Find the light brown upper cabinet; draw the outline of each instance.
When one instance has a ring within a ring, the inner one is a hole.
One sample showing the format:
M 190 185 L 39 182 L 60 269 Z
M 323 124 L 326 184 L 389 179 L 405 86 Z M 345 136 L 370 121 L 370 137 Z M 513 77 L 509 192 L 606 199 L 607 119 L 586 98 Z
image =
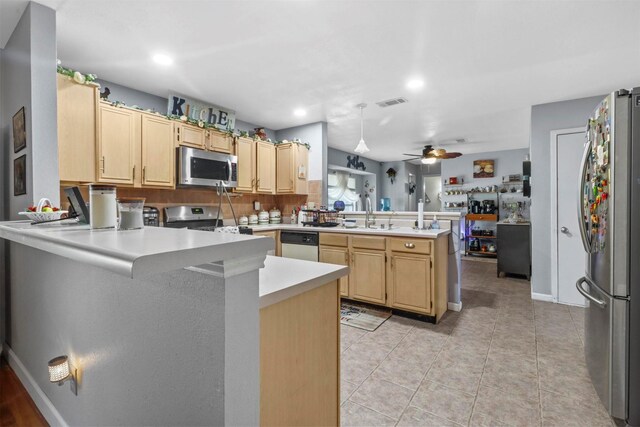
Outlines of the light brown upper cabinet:
M 205 129 L 186 123 L 176 123 L 174 127 L 175 131 L 175 146 L 185 146 L 202 149 L 205 149 Z
M 173 123 L 165 118 L 146 115 L 142 115 L 141 142 L 142 170 L 141 183 L 145 186 L 168 187 L 174 187 L 175 183 L 175 150 L 172 136 L 173 132 Z
M 255 158 L 256 154 L 256 143 L 253 139 L 241 137 L 236 139 L 236 155 L 238 159 L 238 183 L 236 189 L 239 192 L 248 192 L 250 193 L 254 191 L 256 178 L 256 162 Z
M 140 113 L 130 109 L 114 107 L 106 104 L 99 104 L 98 124 L 97 165 L 98 170 L 97 181 L 105 183 L 124 184 L 134 184 L 136 147 L 140 145 L 137 131 L 137 126 L 140 122 Z
M 232 153 L 234 138 L 228 134 L 214 129 L 209 129 L 206 133 L 206 146 L 207 150 L 212 151 L 224 153 Z
M 269 142 L 242 137 L 236 138 L 236 149 L 235 153 L 238 159 L 238 184 L 235 191 L 246 193 L 252 193 L 275 194 L 275 182 L 276 178 L 275 165 L 276 158 L 275 145 Z
M 275 145 L 269 142 L 263 141 L 256 141 L 256 183 L 255 187 L 257 193 L 274 194 L 276 186 L 275 184 L 276 178 L 276 152 Z
M 287 143 L 285 144 L 280 144 L 276 146 L 276 190 L 277 194 L 308 194 L 308 150 L 305 146 L 294 143 Z
M 69 181 L 74 182 L 94 182 L 96 178 L 96 115 L 98 109 L 99 93 L 97 86 L 76 84 L 71 78 L 57 74 L 58 148 L 59 174 L 61 182 Z

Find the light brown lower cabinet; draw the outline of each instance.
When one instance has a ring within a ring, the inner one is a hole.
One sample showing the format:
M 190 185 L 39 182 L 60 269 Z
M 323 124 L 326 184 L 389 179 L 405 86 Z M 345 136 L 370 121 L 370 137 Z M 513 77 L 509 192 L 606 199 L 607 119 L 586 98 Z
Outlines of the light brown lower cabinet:
M 339 408 L 340 369 L 339 364 L 340 335 L 338 281 L 334 281 L 260 310 L 260 366 L 261 372 L 260 395 L 260 425 L 265 426 L 336 426 L 340 425 Z
M 319 262 L 350 266 L 350 275 L 340 280 L 340 293 L 342 297 L 397 309 L 435 317 L 437 322 L 447 310 L 448 241 L 450 237 L 442 236 L 435 239 L 425 238 L 388 237 L 359 234 L 320 232 Z
M 275 243 L 275 247 L 272 253 L 267 253 L 268 255 L 281 256 L 281 247 L 279 231 L 275 230 L 271 231 L 254 231 L 253 235 L 270 237 L 274 239 Z
M 390 306 L 401 309 L 421 312 L 430 313 L 432 308 L 432 304 L 431 291 L 433 279 L 432 260 L 430 256 L 423 256 L 400 253 L 392 253 L 390 258 L 389 267 L 389 288 Z
M 352 262 L 351 264 L 350 287 L 350 297 L 356 299 L 374 303 L 385 304 L 386 300 L 386 253 L 383 251 L 364 249 L 353 249 L 351 253 Z
M 325 263 L 349 266 L 349 252 L 348 248 L 344 247 L 320 246 L 319 253 L 319 261 Z M 340 295 L 345 297 L 349 297 L 349 277 L 344 275 L 339 281 Z

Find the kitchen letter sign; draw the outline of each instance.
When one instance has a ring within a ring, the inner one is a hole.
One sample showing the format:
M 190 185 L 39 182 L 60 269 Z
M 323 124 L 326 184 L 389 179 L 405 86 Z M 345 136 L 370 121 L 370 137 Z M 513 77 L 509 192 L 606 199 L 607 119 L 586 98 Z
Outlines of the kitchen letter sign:
M 230 129 L 234 129 L 235 123 L 235 111 L 224 108 L 189 98 L 185 96 L 176 94 L 169 94 L 168 101 L 168 116 L 185 116 L 192 120 L 201 121 L 223 130 Z

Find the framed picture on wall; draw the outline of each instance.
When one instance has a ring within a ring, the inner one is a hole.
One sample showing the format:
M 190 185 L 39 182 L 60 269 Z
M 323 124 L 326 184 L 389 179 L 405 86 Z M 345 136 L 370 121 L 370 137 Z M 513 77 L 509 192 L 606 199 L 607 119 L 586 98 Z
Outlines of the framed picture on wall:
M 494 164 L 494 160 L 475 160 L 473 163 L 473 178 L 493 178 L 495 173 Z
M 14 153 L 16 153 L 20 151 L 26 147 L 26 137 L 25 114 L 25 107 L 22 107 L 13 117 L 13 131 Z
M 14 160 L 14 196 L 26 194 L 26 189 L 27 185 L 26 180 L 26 154 L 19 157 Z

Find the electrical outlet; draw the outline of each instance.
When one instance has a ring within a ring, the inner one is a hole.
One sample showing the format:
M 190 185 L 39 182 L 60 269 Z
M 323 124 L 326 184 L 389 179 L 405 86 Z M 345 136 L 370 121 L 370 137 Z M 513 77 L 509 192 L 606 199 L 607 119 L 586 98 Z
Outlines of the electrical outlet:
M 258 201 L 254 201 L 254 210 L 259 211 L 260 209 L 260 202 Z

